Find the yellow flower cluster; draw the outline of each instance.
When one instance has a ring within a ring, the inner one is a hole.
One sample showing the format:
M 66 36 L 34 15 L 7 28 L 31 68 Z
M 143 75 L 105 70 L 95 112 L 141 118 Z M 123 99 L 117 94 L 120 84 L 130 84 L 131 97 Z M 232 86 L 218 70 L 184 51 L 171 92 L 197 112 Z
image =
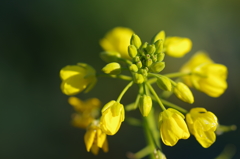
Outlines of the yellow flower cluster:
M 116 100 L 112 100 L 103 106 L 101 110 L 101 116 L 97 119 L 100 101 L 95 98 L 83 101 L 75 97 L 70 97 L 69 102 L 78 113 L 73 115 L 73 125 L 87 129 L 84 139 L 87 151 L 91 151 L 96 155 L 101 147 L 105 153 L 108 151 L 107 135 L 113 135 L 117 133 L 125 119 L 125 112 L 139 108 L 141 114 L 144 122 L 138 122 L 144 126 L 148 133 L 152 133 L 148 139 L 153 141 L 149 141 L 150 144 L 157 143 L 151 146 L 149 153 L 156 152 L 157 158 L 162 152 L 158 152 L 159 145 L 158 141 L 160 137 L 163 143 L 169 146 L 173 146 L 177 143 L 179 139 L 188 139 L 191 133 L 202 146 L 202 147 L 207 148 L 215 142 L 216 138 L 215 132 L 218 125 L 217 117 L 213 113 L 208 111 L 204 108 L 192 108 L 190 112 L 164 99 L 167 91 L 168 95 L 175 94 L 177 98 L 187 103 L 194 103 L 194 97 L 189 87 L 192 87 L 207 94 L 212 97 L 219 97 L 227 89 L 227 67 L 221 64 L 214 63 L 205 52 L 197 52 L 177 73 L 163 74 L 161 72 L 165 67 L 164 58 L 165 54 L 177 58 L 182 57 L 192 49 L 192 43 L 190 39 L 183 37 L 166 37 L 164 31 L 161 31 L 153 37 L 151 43 L 143 42 L 138 35 L 134 33 L 131 29 L 122 27 L 117 27 L 107 33 L 105 37 L 100 40 L 100 45 L 105 51 L 100 53 L 100 57 L 107 63 L 102 69 L 104 76 L 108 76 L 112 78 L 119 78 L 123 80 L 130 81 L 122 91 Z M 97 77 L 95 69 L 88 64 L 81 63 L 64 67 L 60 72 L 60 76 L 62 80 L 61 88 L 63 93 L 67 95 L 74 95 L 83 91 L 87 92 L 92 89 L 97 81 Z M 123 105 L 121 101 L 122 97 L 133 84 L 138 85 L 139 89 L 135 102 L 126 106 Z M 154 120 L 152 120 L 154 108 L 154 102 L 158 103 L 161 109 L 158 122 L 158 135 L 155 134 L 157 128 Z M 152 86 L 155 83 L 164 92 L 160 97 Z M 124 69 L 128 69 L 130 76 L 122 74 Z

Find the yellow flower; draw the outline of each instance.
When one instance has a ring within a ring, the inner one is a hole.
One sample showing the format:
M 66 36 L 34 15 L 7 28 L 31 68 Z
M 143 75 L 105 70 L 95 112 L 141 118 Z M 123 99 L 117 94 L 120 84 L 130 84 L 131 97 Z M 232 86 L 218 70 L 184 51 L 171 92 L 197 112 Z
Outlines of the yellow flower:
M 221 64 L 217 64 L 212 61 L 206 53 L 202 52 L 198 52 L 181 68 L 181 72 L 188 73 L 192 72 L 191 73 L 193 74 L 183 77 L 184 82 L 189 86 L 192 86 L 198 90 L 203 92 L 212 97 L 218 97 L 222 94 L 223 94 L 227 87 L 227 83 L 226 81 L 228 70 L 227 72 L 227 67 Z
M 86 148 L 89 153 L 90 149 L 92 153 L 96 155 L 98 154 L 99 148 L 102 148 L 104 152 L 108 152 L 108 145 L 106 137 L 106 134 L 100 129 L 98 121 L 95 120 L 88 128 L 87 131 L 84 136 L 84 140 L 86 147 Z
M 129 55 L 128 54 L 128 46 L 130 45 L 130 41 L 131 37 L 134 32 L 131 29 L 122 27 L 116 27 L 107 33 L 104 38 L 100 40 L 100 44 L 102 48 L 106 51 L 113 51 L 118 52 L 120 53 L 122 58 L 130 59 Z
M 79 93 L 85 89 L 86 89 L 85 92 L 88 92 L 95 84 L 97 80 L 96 76 L 94 75 L 96 74 L 95 70 L 91 66 L 84 63 L 79 63 L 76 65 L 69 65 L 61 69 L 60 74 L 61 80 L 62 78 L 61 88 L 62 92 L 67 95 L 74 95 L 78 93 Z
M 166 54 L 173 57 L 178 57 L 178 58 L 182 57 L 191 50 L 192 46 L 192 44 L 191 40 L 187 38 L 177 37 L 167 37 L 165 40 L 164 46 L 165 45 Z
M 211 112 L 210 112 L 203 108 L 193 108 L 186 116 L 187 123 L 190 131 L 195 137 L 198 142 L 205 148 L 207 148 L 212 145 L 215 141 L 216 140 L 216 136 L 214 131 L 216 131 L 218 124 L 217 117 Z
M 120 127 L 122 122 L 123 122 L 125 117 L 125 113 L 123 105 L 113 100 L 112 100 L 105 105 L 102 110 L 102 116 L 100 120 L 100 125 L 102 130 L 108 135 L 114 135 L 118 131 Z
M 167 109 L 160 113 L 159 119 L 160 131 L 160 135 L 164 144 L 169 146 L 173 146 L 177 143 L 179 139 L 185 139 L 189 138 L 190 134 L 188 130 L 187 126 L 184 120 L 184 115 L 177 111 L 177 110 L 170 108 Z
M 182 82 L 178 82 L 174 88 L 173 91 L 178 98 L 185 102 L 192 104 L 194 102 L 194 98 L 191 91 L 188 87 L 189 86 L 187 86 L 183 83 Z
M 101 104 L 101 102 L 96 98 L 92 98 L 85 101 L 80 100 L 79 98 L 73 97 L 69 97 L 68 101 L 70 105 L 72 105 L 77 112 L 72 115 L 72 123 L 75 127 L 86 128 L 98 115 L 98 111 Z

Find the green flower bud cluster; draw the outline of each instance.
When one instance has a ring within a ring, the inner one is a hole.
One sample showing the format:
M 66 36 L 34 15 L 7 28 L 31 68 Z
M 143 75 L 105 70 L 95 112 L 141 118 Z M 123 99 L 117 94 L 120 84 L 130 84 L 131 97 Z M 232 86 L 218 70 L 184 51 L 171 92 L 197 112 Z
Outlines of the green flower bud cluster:
M 163 52 L 163 39 L 156 40 L 156 41 L 150 44 L 146 42 L 142 44 L 142 42 L 138 35 L 134 34 L 133 34 L 130 41 L 130 45 L 128 47 L 128 53 L 129 55 L 132 59 L 132 63 L 129 67 L 129 70 L 132 72 L 134 81 L 136 83 L 141 84 L 148 75 L 148 73 L 158 73 L 162 71 L 165 67 L 165 62 L 163 62 L 164 57 L 165 55 Z

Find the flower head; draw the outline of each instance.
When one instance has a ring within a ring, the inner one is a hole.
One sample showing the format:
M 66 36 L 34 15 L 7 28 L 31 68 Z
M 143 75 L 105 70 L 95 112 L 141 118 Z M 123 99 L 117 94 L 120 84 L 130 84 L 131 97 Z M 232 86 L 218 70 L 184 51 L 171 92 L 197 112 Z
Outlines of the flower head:
M 103 133 L 99 126 L 99 122 L 95 120 L 96 121 L 93 121 L 91 125 L 88 127 L 87 131 L 84 136 L 84 140 L 86 147 L 86 148 L 89 153 L 90 149 L 92 153 L 96 155 L 98 154 L 99 148 L 102 148 L 104 152 L 108 152 L 108 145 L 106 135 L 104 132 Z
M 190 134 L 187 127 L 186 123 L 185 123 L 183 114 L 182 114 L 176 110 L 171 108 L 169 108 L 160 113 L 159 119 L 160 131 L 160 135 L 164 144 L 169 146 L 173 146 L 177 143 L 179 139 L 185 139 L 189 138 Z
M 131 37 L 134 32 L 131 29 L 122 27 L 116 27 L 107 33 L 104 38 L 100 40 L 100 44 L 102 48 L 106 51 L 113 51 L 118 52 L 120 53 L 122 58 L 130 59 L 129 55 L 128 54 L 128 45 L 130 45 L 130 41 Z
M 102 116 L 100 120 L 101 125 L 100 125 L 102 130 L 108 135 L 114 135 L 118 131 L 120 127 L 122 122 L 123 122 L 125 117 L 125 113 L 123 105 L 113 100 L 112 100 L 105 105 L 102 110 Z
M 68 101 L 70 105 L 72 105 L 75 110 L 78 113 L 74 113 L 72 116 L 72 124 L 77 127 L 84 128 L 86 128 L 98 115 L 98 111 L 101 104 L 101 102 L 96 98 L 92 98 L 85 101 L 80 100 L 79 98 L 73 97 L 69 97 Z
M 60 74 L 61 80 L 62 78 L 61 88 L 62 92 L 67 95 L 74 95 L 81 92 L 85 89 L 85 93 L 86 92 L 90 91 L 93 86 L 94 86 L 97 80 L 95 70 L 91 66 L 84 63 L 79 63 L 76 65 L 69 65 L 61 69 Z
M 216 139 L 216 135 L 214 131 L 216 131 L 218 124 L 217 118 L 213 113 L 208 111 L 204 108 L 193 108 L 186 116 L 187 123 L 190 131 L 195 137 L 200 144 L 205 148 L 207 148 L 212 145 L 215 141 Z
M 227 86 L 226 77 L 227 79 L 227 67 L 221 64 L 217 64 L 212 61 L 206 53 L 202 52 L 199 52 L 193 56 L 181 69 L 181 72 L 190 73 L 192 74 L 184 77 L 183 78 L 184 82 L 189 86 L 193 86 L 194 87 L 198 90 L 203 92 L 212 97 L 219 97 L 226 90 Z

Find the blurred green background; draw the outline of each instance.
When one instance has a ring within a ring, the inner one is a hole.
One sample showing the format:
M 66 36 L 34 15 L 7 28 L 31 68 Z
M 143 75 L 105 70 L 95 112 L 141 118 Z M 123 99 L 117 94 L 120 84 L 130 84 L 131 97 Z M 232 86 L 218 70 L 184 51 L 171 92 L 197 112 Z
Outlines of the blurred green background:
M 73 159 L 108 158 L 121 159 L 126 158 L 126 152 L 136 152 L 145 146 L 145 142 L 142 129 L 133 127 L 124 122 L 120 130 L 116 135 L 108 137 L 110 151 L 105 154 L 101 152 L 98 157 L 86 152 L 83 137 L 85 131 L 71 126 L 71 115 L 74 111 L 67 101 L 68 97 L 62 93 L 59 87 L 60 83 L 59 70 L 66 65 L 76 64 L 78 62 L 87 62 L 99 71 L 105 64 L 99 57 L 99 52 L 102 51 L 98 43 L 105 33 L 114 27 L 121 26 L 132 28 L 144 41 L 149 41 L 154 34 L 161 30 L 165 30 L 168 36 L 181 36 L 190 38 L 193 42 L 192 51 L 183 58 L 179 59 L 166 57 L 166 67 L 164 72 L 174 72 L 198 50 L 206 50 L 214 61 L 226 65 L 229 70 L 228 82 L 230 86 L 220 98 L 211 98 L 204 94 L 193 90 L 196 102 L 192 105 L 186 104 L 171 96 L 171 101 L 188 109 L 192 107 L 204 107 L 213 112 L 217 115 L 221 124 L 229 125 L 236 124 L 240 129 L 240 112 L 239 108 L 240 88 L 239 82 L 240 78 L 239 72 L 240 64 L 240 46 L 239 42 L 240 32 L 240 0 L 170 0 L 166 1 L 156 0 L 149 1 L 139 0 L 103 0 L 99 1 L 89 0 L 41 0 L 23 1 L 11 0 L 1 0 L 0 5 L 0 131 L 0 159 L 7 159 Z M 180 140 L 176 146 L 172 147 L 163 146 L 163 150 L 168 159 L 213 159 L 220 153 L 227 144 L 234 144 L 238 150 L 233 159 L 240 159 L 240 135 L 239 130 L 228 133 L 218 137 L 216 142 L 208 149 L 202 148 L 192 136 L 187 140 Z M 103 104 L 117 97 L 127 83 L 121 80 L 104 78 L 99 80 L 96 87 L 88 94 L 81 93 L 78 97 L 85 99 L 93 97 L 101 98 Z M 123 104 L 128 104 L 136 99 L 131 93 L 135 93 L 136 89 L 131 89 L 123 99 Z M 133 113 L 127 113 L 127 115 L 140 116 L 138 110 Z

